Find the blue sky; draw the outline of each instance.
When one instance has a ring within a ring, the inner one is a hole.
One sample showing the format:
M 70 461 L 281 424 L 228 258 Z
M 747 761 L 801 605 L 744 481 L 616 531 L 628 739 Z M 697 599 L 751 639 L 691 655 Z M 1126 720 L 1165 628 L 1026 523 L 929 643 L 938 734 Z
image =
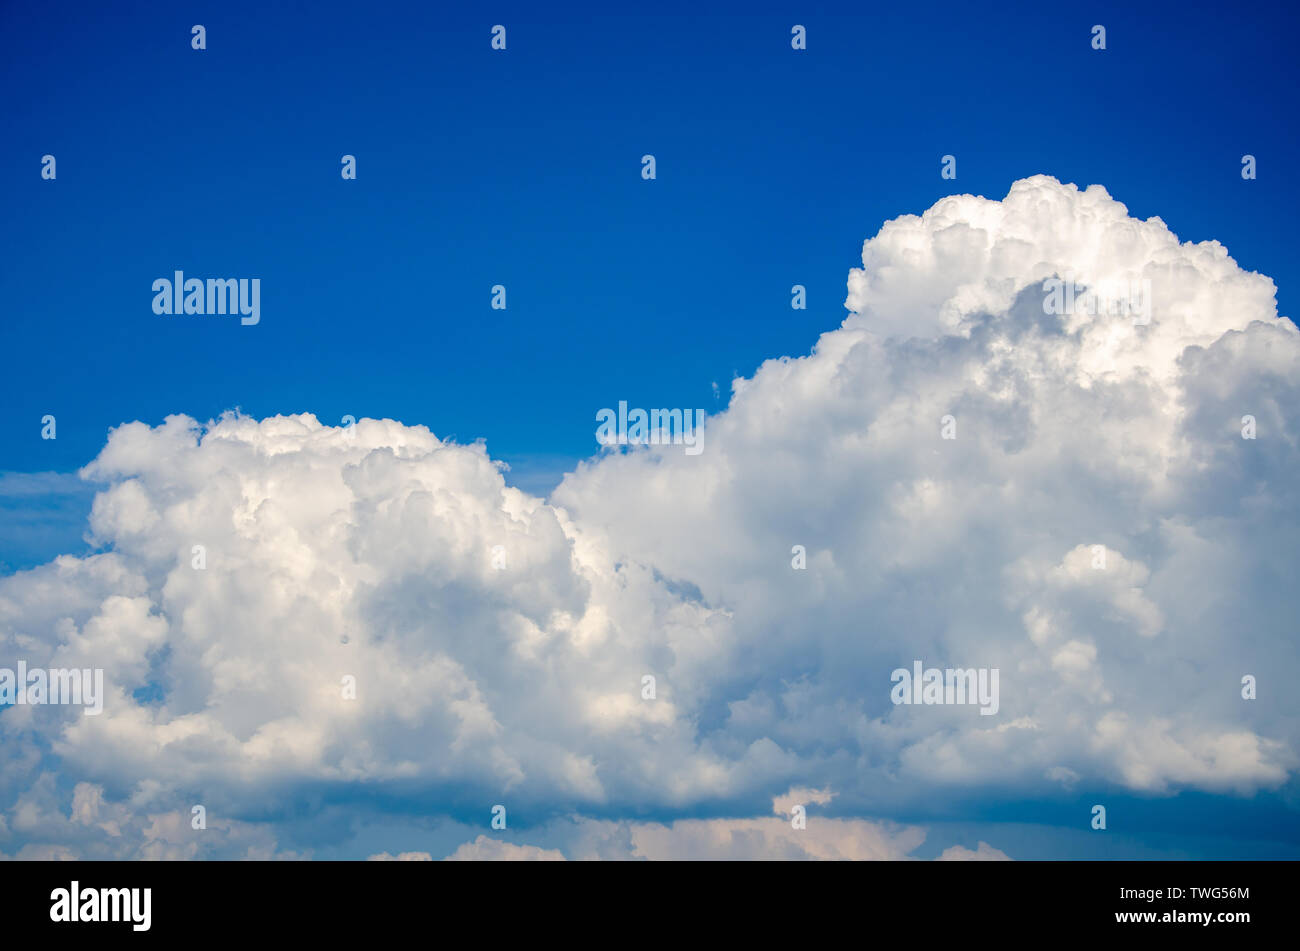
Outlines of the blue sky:
M 733 377 L 749 377 L 768 358 L 802 355 L 845 318 L 846 275 L 884 222 L 962 192 L 1000 200 L 1014 181 L 1041 173 L 1081 186 L 1099 182 L 1139 220 L 1156 214 L 1184 241 L 1220 240 L 1243 269 L 1271 276 L 1282 316 L 1300 303 L 1297 155 L 1295 9 L 1240 15 L 1215 5 L 1103 3 L 901 5 L 891 9 L 818 3 L 654 4 L 622 13 L 602 4 L 503 4 L 461 11 L 430 4 L 125 3 L 108 5 L 5 3 L 0 17 L 0 298 L 6 303 L 0 427 L 0 565 L 9 573 L 81 551 L 92 491 L 71 475 L 98 455 L 112 426 L 182 413 L 202 421 L 236 408 L 255 418 L 307 412 L 332 425 L 345 416 L 396 419 L 464 444 L 482 439 L 516 485 L 544 495 L 594 449 L 595 411 L 619 404 L 725 409 Z M 1114 847 L 1118 855 L 1300 854 L 1290 791 L 1160 802 L 1171 826 Z M 261 324 L 157 317 L 150 284 L 180 268 L 189 276 L 261 278 Z M 1002 836 L 1018 858 L 1074 840 L 1056 819 L 1074 805 L 1028 805 L 992 795 L 953 819 L 931 801 L 899 821 L 969 822 L 932 844 L 974 843 L 1019 818 L 1059 832 Z M 1214 813 L 1238 833 L 1224 845 L 1202 827 Z M 808 51 L 790 50 L 791 24 L 807 26 Z M 492 24 L 508 26 L 508 50 L 489 49 Z M 808 310 L 790 309 L 790 285 L 808 287 Z M 340 179 L 341 155 L 356 155 L 358 180 Z M 1092 24 L 1107 26 L 1107 50 L 1090 49 Z M 193 23 L 207 27 L 207 50 L 189 48 Z M 1242 180 L 1241 156 L 1257 156 L 1258 180 Z M 657 180 L 641 180 L 642 154 L 656 156 Z M 489 307 L 492 285 L 507 287 L 507 310 Z M 58 180 L 41 180 L 40 160 L 55 155 Z M 957 180 L 940 178 L 942 155 L 956 156 Z M 57 417 L 57 440 L 40 438 L 45 414 Z

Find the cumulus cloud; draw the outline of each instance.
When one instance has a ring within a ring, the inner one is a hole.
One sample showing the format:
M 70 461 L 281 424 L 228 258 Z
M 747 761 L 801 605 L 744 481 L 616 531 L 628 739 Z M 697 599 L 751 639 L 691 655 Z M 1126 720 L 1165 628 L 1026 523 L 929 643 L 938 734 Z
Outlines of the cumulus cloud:
M 1295 325 L 1277 316 L 1272 282 L 1239 268 L 1218 243 L 1182 244 L 1159 219 L 1136 221 L 1097 185 L 1083 191 L 1042 176 L 1016 183 L 1003 201 L 953 195 L 925 213 L 888 222 L 863 248 L 863 268 L 849 276 L 849 317 L 805 358 L 768 361 L 751 379 L 736 381 L 729 411 L 710 419 L 707 451 L 695 459 L 650 450 L 580 465 L 551 498 L 619 562 L 650 563 L 662 577 L 690 582 L 699 602 L 729 615 L 707 659 L 675 666 L 672 681 L 705 684 L 703 708 L 728 707 L 713 736 L 737 753 L 767 742 L 800 769 L 790 780 L 831 781 L 847 801 L 878 802 L 880 778 L 956 790 L 1000 782 L 1036 789 L 1053 767 L 1138 790 L 1276 788 L 1294 768 L 1295 703 L 1279 699 L 1267 717 L 1241 701 L 1239 678 L 1265 665 L 1295 669 L 1293 560 L 1282 555 L 1294 533 L 1297 432 L 1283 409 L 1296 403 L 1300 350 Z M 1000 668 L 1002 701 L 996 724 L 956 707 L 890 707 L 881 685 L 889 670 L 917 659 L 939 666 Z M 1148 325 L 1119 310 L 1047 314 L 1043 282 L 1058 274 L 1096 287 L 1150 281 Z M 1255 415 L 1267 437 L 1241 439 L 1242 416 Z M 791 570 L 793 545 L 806 546 L 807 570 Z M 1136 769 L 1146 743 L 1163 753 Z M 953 417 L 956 439 L 940 438 L 945 416 Z M 1105 549 L 1105 567 L 1092 568 L 1093 546 Z M 1118 742 L 1108 728 L 1123 713 Z
M 565 856 L 558 850 L 541 848 L 525 845 L 518 845 L 480 835 L 472 842 L 463 844 L 454 852 L 446 857 L 446 861 L 565 861 Z
M 477 814 L 498 801 L 542 819 L 571 811 L 614 818 L 612 835 L 648 856 L 714 851 L 865 858 L 907 853 L 909 841 L 845 825 L 829 838 L 788 839 L 785 819 L 698 820 L 698 809 L 754 815 L 782 791 L 835 789 L 837 810 L 883 815 L 903 801 L 1059 790 L 1098 782 L 1158 795 L 1187 788 L 1244 794 L 1285 784 L 1295 767 L 1295 694 L 1252 708 L 1239 695 L 1242 675 L 1296 667 L 1294 541 L 1300 439 L 1285 409 L 1300 397 L 1300 336 L 1276 309 L 1272 281 L 1241 269 L 1218 243 L 1184 244 L 1158 219 L 1136 220 L 1104 191 L 1037 177 L 1016 183 L 1002 201 L 956 195 L 881 227 L 849 278 L 848 317 L 802 358 L 773 360 L 733 384 L 729 407 L 711 417 L 701 455 L 666 446 L 603 452 L 571 473 L 546 501 L 509 487 L 483 446 L 445 442 L 424 427 L 372 419 L 338 430 L 307 416 L 123 424 L 82 475 L 99 486 L 89 526 L 99 552 L 0 578 L 0 665 L 104 667 L 108 697 L 100 717 L 56 707 L 10 707 L 0 714 L 0 848 L 84 847 L 86 826 L 51 806 L 77 782 L 101 789 L 104 822 L 141 823 L 103 810 L 118 802 L 133 815 L 186 815 L 192 801 L 231 821 L 232 849 L 275 849 L 274 841 L 244 841 L 245 823 L 277 818 L 271 803 L 324 803 L 361 787 L 383 800 Z M 1000 668 L 1000 713 L 982 718 L 974 707 L 892 705 L 889 672 L 917 660 L 929 666 Z M 1149 281 L 1150 324 L 1120 312 L 1045 314 L 1043 282 L 1057 275 L 1090 286 Z M 620 827 L 617 817 L 654 810 L 673 821 Z M 656 677 L 656 699 L 641 699 L 644 675 Z M 1256 419 L 1257 439 L 1241 438 L 1244 415 Z M 806 569 L 791 567 L 794 545 L 806 547 Z M 956 439 L 940 438 L 943 417 L 952 416 Z
M 959 845 L 955 845 L 947 849 L 938 857 L 937 861 L 1009 861 L 1010 857 L 1000 850 L 994 848 L 984 841 L 979 841 L 976 849 L 972 850 Z
M 432 861 L 432 857 L 430 853 L 426 852 L 404 852 L 394 855 L 387 852 L 384 852 L 368 856 L 367 861 L 398 861 L 402 862 L 415 861 Z
M 917 826 L 896 826 L 860 819 L 830 819 L 810 820 L 806 828 L 796 830 L 787 818 L 761 817 L 750 819 L 678 820 L 670 824 L 633 824 L 630 830 L 635 856 L 653 860 L 902 860 L 924 841 L 925 831 Z
M 920 827 L 863 819 L 829 818 L 813 814 L 816 807 L 830 802 L 834 794 L 829 790 L 792 789 L 773 799 L 772 810 L 778 817 L 686 819 L 669 823 L 597 820 L 574 815 L 550 824 L 540 834 L 561 841 L 562 850 L 522 846 L 481 835 L 449 855 L 448 860 L 633 860 L 905 860 L 924 842 L 927 833 Z M 797 804 L 808 810 L 796 828 L 790 810 Z
M 43 773 L 18 797 L 9 814 L 9 821 L 0 828 L 0 837 L 16 838 L 22 843 L 12 856 L 0 851 L 0 859 L 35 860 L 151 860 L 244 859 L 257 860 L 310 858 L 310 854 L 280 848 L 273 830 L 264 823 L 252 823 L 216 817 L 196 828 L 196 815 L 190 808 L 167 811 L 139 811 L 132 800 L 117 802 L 107 801 L 102 786 L 84 782 L 76 784 L 65 812 L 53 773 Z

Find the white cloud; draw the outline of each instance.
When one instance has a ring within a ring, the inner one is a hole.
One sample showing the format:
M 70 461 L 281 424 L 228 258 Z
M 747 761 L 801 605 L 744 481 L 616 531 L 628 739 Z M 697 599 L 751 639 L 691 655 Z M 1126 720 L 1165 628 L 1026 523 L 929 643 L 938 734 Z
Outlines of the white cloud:
M 547 825 L 542 831 L 543 836 L 559 840 L 563 850 L 517 845 L 482 835 L 458 848 L 448 859 L 469 860 L 560 860 L 567 857 L 579 860 L 904 860 L 925 841 L 926 831 L 920 827 L 863 819 L 828 818 L 816 814 L 818 805 L 829 803 L 834 794 L 829 790 L 793 789 L 773 799 L 771 811 L 779 817 L 684 819 L 669 823 L 597 820 L 576 816 Z M 791 822 L 790 807 L 796 803 L 809 807 L 803 826 L 797 829 Z
M 1283 409 L 1300 397 L 1300 348 L 1294 324 L 1276 317 L 1271 280 L 1242 271 L 1218 244 L 1181 244 L 1158 219 L 1135 221 L 1098 186 L 1084 192 L 1043 177 L 1017 183 L 1001 203 L 965 195 L 946 198 L 924 215 L 891 221 L 863 248 L 864 269 L 850 276 L 850 317 L 806 358 L 770 361 L 737 387 L 729 412 L 711 418 L 706 452 L 696 459 L 649 451 L 581 466 L 552 497 L 619 561 L 650 564 L 661 576 L 689 583 L 729 620 L 711 643 L 715 665 L 678 663 L 673 680 L 709 683 L 733 714 L 718 732 L 736 749 L 771 740 L 804 771 L 794 781 L 832 782 L 848 800 L 868 783 L 855 764 L 885 758 L 877 777 L 962 787 L 1002 781 L 1037 788 L 1053 766 L 1143 790 L 1275 788 L 1294 768 L 1295 700 L 1276 696 L 1273 716 L 1240 700 L 1239 677 L 1263 665 L 1295 666 L 1293 560 L 1282 554 L 1295 537 L 1297 433 Z M 1003 721 L 1034 729 L 995 729 L 964 709 L 889 707 L 881 695 L 888 670 L 916 659 L 939 666 L 1000 668 Z M 1092 283 L 1150 280 L 1151 325 L 1135 327 L 1129 314 L 1046 315 L 1042 281 L 1056 273 Z M 1134 769 L 1124 746 L 1097 741 L 1093 733 L 1117 710 L 1128 715 L 1126 735 L 1161 729 L 1178 748 L 1217 751 L 1159 758 L 1148 776 Z M 1248 413 L 1269 421 L 1255 441 L 1240 439 L 1240 418 Z M 807 571 L 791 570 L 788 552 L 796 543 L 808 549 Z M 1093 544 L 1108 551 L 1105 571 L 1090 569 Z M 957 439 L 940 439 L 940 420 L 955 416 Z M 831 767 L 832 748 L 849 751 L 854 766 Z M 1232 632 L 1251 630 L 1249 647 Z
M 369 419 L 343 431 L 307 415 L 256 420 L 231 414 L 203 428 L 185 417 L 119 427 L 85 475 L 102 483 L 90 524 L 103 552 L 0 578 L 0 662 L 105 667 L 109 694 L 102 716 L 27 706 L 0 714 L 0 848 L 79 840 L 79 822 L 28 825 L 30 794 L 48 773 L 103 788 L 105 801 L 182 819 L 198 800 L 220 815 L 267 816 L 266 802 L 294 802 L 295 790 L 359 790 L 411 801 L 560 809 L 690 814 L 723 804 L 755 806 L 792 787 L 836 789 L 839 809 L 877 815 L 904 801 L 1105 782 L 1157 794 L 1189 788 L 1247 794 L 1284 783 L 1295 766 L 1295 692 L 1250 707 L 1239 696 L 1240 675 L 1295 668 L 1293 550 L 1300 440 L 1286 409 L 1300 402 L 1300 336 L 1275 310 L 1271 280 L 1241 270 L 1218 244 L 1181 244 L 1158 219 L 1135 221 L 1097 185 L 1082 192 L 1042 176 L 1017 183 L 1003 202 L 958 195 L 882 227 L 849 280 L 850 316 L 805 358 L 772 360 L 733 386 L 731 406 L 710 418 L 703 454 L 653 448 L 584 462 L 545 502 L 508 486 L 482 446 L 444 443 L 423 427 Z M 909 851 L 896 839 L 843 825 L 835 838 L 786 840 L 780 817 L 646 824 L 629 840 L 640 853 L 769 850 L 882 855 Z M 891 705 L 889 671 L 917 658 L 932 666 L 999 667 L 1002 699 L 995 719 L 970 708 Z M 1041 282 L 1056 273 L 1088 281 L 1151 280 L 1152 325 L 1135 328 L 1129 316 L 1045 315 Z M 1240 439 L 1241 416 L 1258 418 L 1259 439 Z M 807 547 L 807 570 L 791 570 L 791 546 Z M 940 440 L 940 418 L 955 416 L 957 439 Z M 657 699 L 641 700 L 642 675 L 656 676 Z M 1106 546 L 1106 569 L 1091 568 L 1092 545 Z M 191 568 L 194 546 L 203 545 L 206 569 Z
M 24 860 L 102 860 L 291 859 L 310 858 L 310 854 L 279 848 L 274 831 L 264 823 L 245 822 L 207 814 L 201 828 L 195 828 L 194 815 L 190 807 L 168 811 L 138 811 L 132 802 L 111 802 L 105 798 L 103 787 L 85 782 L 76 784 L 66 813 L 52 773 L 42 773 L 20 794 L 10 813 L 9 829 L 0 827 L 0 847 L 6 839 L 21 838 L 20 846 L 12 856 L 0 851 L 0 857 Z
M 449 861 L 565 861 L 565 856 L 560 851 L 525 845 L 518 845 L 480 835 L 472 842 L 463 844 L 454 852 L 445 858 Z
M 432 861 L 432 857 L 430 853 L 426 852 L 402 852 L 394 856 L 388 852 L 384 852 L 368 856 L 367 861 Z
M 979 841 L 975 850 L 968 849 L 959 845 L 955 845 L 943 851 L 936 861 L 1007 861 L 1011 858 L 1000 850 L 994 848 L 984 841 Z
M 793 788 L 784 795 L 776 797 L 773 802 L 773 812 L 778 815 L 788 817 L 793 807 L 799 805 L 806 807 L 813 805 L 825 805 L 831 802 L 835 794 L 828 788 L 822 790 L 806 788 Z

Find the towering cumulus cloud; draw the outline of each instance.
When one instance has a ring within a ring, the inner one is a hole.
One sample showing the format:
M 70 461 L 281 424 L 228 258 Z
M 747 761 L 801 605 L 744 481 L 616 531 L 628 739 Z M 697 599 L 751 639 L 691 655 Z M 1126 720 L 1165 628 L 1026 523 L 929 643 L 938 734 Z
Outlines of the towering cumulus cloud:
M 339 430 L 306 416 L 121 425 L 83 475 L 102 484 L 89 525 L 100 554 L 56 561 L 0 580 L 0 665 L 105 670 L 103 713 L 25 704 L 0 712 L 0 851 L 11 854 L 197 854 L 184 842 L 192 803 L 218 819 L 198 854 L 269 854 L 280 823 L 337 804 L 486 819 L 493 803 L 536 822 L 570 822 L 575 841 L 642 855 L 744 854 L 736 835 L 767 836 L 777 854 L 898 856 L 913 850 L 925 833 L 853 817 L 889 817 L 903 803 L 1033 797 L 1094 786 L 1160 795 L 1188 789 L 1242 796 L 1283 786 L 1294 771 L 1300 700 L 1277 684 L 1244 702 L 1241 679 L 1296 671 L 1298 431 L 1287 411 L 1300 404 L 1300 335 L 1276 310 L 1271 280 L 1242 270 L 1218 243 L 1182 244 L 1159 219 L 1136 220 L 1104 191 L 1037 177 L 1016 183 L 1002 202 L 958 195 L 883 226 L 848 279 L 848 318 L 802 358 L 771 360 L 736 385 L 728 409 L 709 420 L 702 454 L 669 445 L 606 450 L 569 474 L 547 502 L 510 488 L 483 448 L 442 442 L 424 427 L 369 419 Z M 996 715 L 960 704 L 895 705 L 890 671 L 925 667 L 1000 670 Z M 802 788 L 812 833 L 819 809 L 834 810 L 861 848 L 837 851 L 823 833 L 788 842 L 789 809 Z M 1146 321 L 1083 288 L 1141 287 Z M 1044 306 L 1053 279 L 1081 289 L 1072 307 Z M 470 835 L 457 857 L 516 853 Z M 1003 856 L 994 843 L 945 857 Z

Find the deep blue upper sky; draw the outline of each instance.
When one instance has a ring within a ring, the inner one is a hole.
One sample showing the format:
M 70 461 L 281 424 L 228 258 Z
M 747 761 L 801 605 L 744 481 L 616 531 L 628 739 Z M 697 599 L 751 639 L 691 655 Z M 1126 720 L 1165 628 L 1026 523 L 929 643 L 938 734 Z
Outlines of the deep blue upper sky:
M 883 220 L 923 210 L 949 191 L 1002 197 L 1013 180 L 1035 173 L 1106 187 L 1138 216 L 1160 215 L 1183 240 L 1220 239 L 1243 266 L 1275 278 L 1283 315 L 1296 311 L 1297 203 L 1294 32 L 1283 22 L 1177 5 L 1053 4 L 996 11 L 963 2 L 838 11 L 823 4 L 649 5 L 624 14 L 599 5 L 501 4 L 467 13 L 432 4 L 261 3 L 5 3 L 0 11 L 0 297 L 5 304 L 0 472 L 73 471 L 95 456 L 112 425 L 185 413 L 205 420 L 235 406 L 256 416 L 308 411 L 333 424 L 344 415 L 397 418 L 467 442 L 481 437 L 523 484 L 547 489 L 568 463 L 595 450 L 595 411 L 618 404 L 722 408 L 734 374 L 749 375 L 764 358 L 804 353 L 844 316 L 845 276 Z M 262 278 L 262 324 L 154 315 L 151 282 L 179 268 L 190 276 Z M 29 564 L 54 554 L 27 540 L 0 546 L 0 564 Z M 791 24 L 808 27 L 808 51 L 790 50 Z M 809 287 L 808 310 L 789 308 L 791 284 Z M 1241 180 L 1241 154 L 1257 155 L 1259 180 Z M 508 26 L 508 50 L 489 49 L 492 24 Z M 342 154 L 358 157 L 358 180 L 339 177 Z M 1108 50 L 1090 49 L 1092 24 L 1107 26 Z M 658 180 L 640 179 L 642 154 L 657 156 Z M 508 287 L 507 311 L 488 307 L 495 283 Z M 939 177 L 944 153 L 958 157 L 957 181 Z M 44 414 L 58 417 L 57 441 L 39 438 Z M 44 153 L 57 156 L 57 181 L 39 177 Z M 207 27 L 207 50 L 190 49 L 193 23 Z

